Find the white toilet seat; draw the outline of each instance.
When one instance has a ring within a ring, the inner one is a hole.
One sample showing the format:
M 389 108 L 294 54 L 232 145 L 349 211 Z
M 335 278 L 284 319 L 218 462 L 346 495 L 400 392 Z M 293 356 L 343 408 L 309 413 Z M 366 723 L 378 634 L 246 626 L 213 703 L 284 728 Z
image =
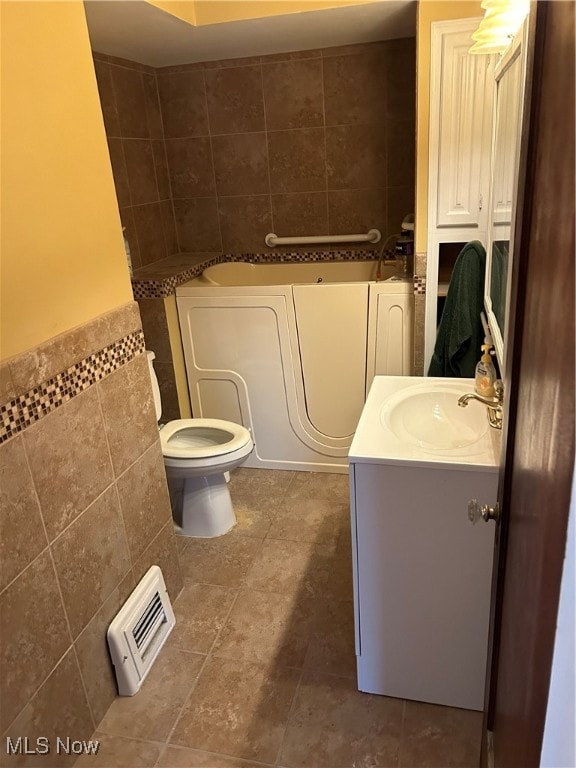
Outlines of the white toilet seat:
M 159 434 L 166 473 L 169 482 L 173 517 L 176 526 L 182 535 L 194 537 L 209 538 L 225 534 L 237 523 L 227 483 L 226 473 L 241 465 L 255 448 L 249 429 L 226 420 L 197 418 L 173 420 L 160 427 Z M 156 420 L 160 420 L 162 411 L 158 380 L 153 367 L 154 353 L 147 350 L 147 356 L 155 408 Z
M 234 453 L 251 443 L 251 434 L 245 427 L 228 421 L 217 419 L 180 419 L 169 422 L 159 430 L 163 456 L 170 459 L 207 459 Z

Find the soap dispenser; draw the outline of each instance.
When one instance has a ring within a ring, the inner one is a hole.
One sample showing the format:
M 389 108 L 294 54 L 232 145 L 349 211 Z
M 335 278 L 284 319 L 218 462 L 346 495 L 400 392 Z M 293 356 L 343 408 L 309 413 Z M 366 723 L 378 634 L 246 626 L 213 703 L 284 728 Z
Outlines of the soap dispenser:
M 476 367 L 475 376 L 475 389 L 478 394 L 484 397 L 494 397 L 495 393 L 494 386 L 497 377 L 495 367 L 492 362 L 490 353 L 491 345 L 485 343 L 481 348 L 483 353 Z

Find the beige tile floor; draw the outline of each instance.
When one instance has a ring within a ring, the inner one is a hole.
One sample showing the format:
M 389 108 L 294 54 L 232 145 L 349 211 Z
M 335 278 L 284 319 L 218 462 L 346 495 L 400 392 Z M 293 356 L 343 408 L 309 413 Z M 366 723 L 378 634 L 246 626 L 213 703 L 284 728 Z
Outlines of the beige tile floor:
M 99 755 L 80 758 L 76 766 L 99 768 L 254 768 L 261 765 L 288 768 L 471 768 L 479 764 L 481 717 L 478 713 L 359 693 L 356 689 L 347 476 L 241 469 L 234 472 L 230 487 L 239 523 L 232 532 L 215 540 L 181 539 L 179 551 L 186 585 L 174 603 L 177 625 L 143 687 L 134 698 L 117 698 L 93 736 L 101 741 Z

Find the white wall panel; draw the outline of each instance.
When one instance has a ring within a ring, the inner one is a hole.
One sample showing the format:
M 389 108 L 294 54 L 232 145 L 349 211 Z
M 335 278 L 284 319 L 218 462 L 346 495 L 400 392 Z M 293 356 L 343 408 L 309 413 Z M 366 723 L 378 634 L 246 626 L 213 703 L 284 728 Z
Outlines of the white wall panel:
M 313 285 L 294 285 L 293 292 L 307 413 L 311 422 L 319 432 L 334 437 L 352 436 L 356 428 L 365 399 L 368 298 L 368 284 L 356 283 L 352 284 Z

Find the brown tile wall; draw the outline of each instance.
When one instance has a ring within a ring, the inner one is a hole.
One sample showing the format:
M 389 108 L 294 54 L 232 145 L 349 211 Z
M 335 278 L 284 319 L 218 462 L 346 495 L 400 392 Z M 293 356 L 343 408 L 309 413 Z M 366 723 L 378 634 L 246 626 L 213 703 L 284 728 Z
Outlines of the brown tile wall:
M 178 595 L 182 582 L 146 359 L 140 348 L 130 360 L 85 389 L 80 385 L 71 398 L 0 445 L 0 724 L 1 744 L 6 745 L 6 737 L 67 736 L 88 739 L 117 694 L 105 636 L 107 626 L 141 576 L 154 562 L 162 568 L 172 599 Z M 141 328 L 137 305 L 130 304 L 0 365 L 1 403 L 23 394 L 75 362 Z M 76 758 L 51 754 L 50 766 L 70 765 Z M 3 747 L 2 764 L 29 765 L 19 757 L 7 758 Z
M 178 247 L 165 148 L 163 127 L 158 96 L 157 81 L 154 69 L 136 63 L 95 53 L 94 63 L 121 218 L 129 244 L 134 268 L 150 264 L 178 251 Z
M 156 262 L 179 251 L 166 153 L 163 124 L 158 95 L 157 77 L 153 68 L 129 61 L 95 53 L 94 62 L 121 219 L 129 245 L 134 269 Z M 163 421 L 180 418 L 175 378 L 163 300 L 144 300 L 140 307 L 147 347 L 156 353 L 155 369 L 158 377 L 163 403 Z M 181 184 L 186 185 L 186 174 L 183 174 Z
M 236 254 L 293 251 L 293 247 L 269 249 L 264 242 L 265 234 L 292 235 L 348 234 L 378 227 L 385 238 L 398 231 L 403 216 L 414 210 L 415 39 L 409 39 L 245 59 L 203 63 L 158 69 L 95 53 L 94 61 L 119 206 L 135 268 L 152 264 L 176 252 Z M 140 304 L 147 347 L 156 352 L 155 368 L 163 395 L 163 420 L 180 418 L 175 376 L 162 300 L 144 299 Z
M 226 253 L 265 252 L 264 237 L 270 230 L 281 236 L 352 233 L 378 227 L 385 236 L 398 231 L 402 218 L 414 208 L 415 50 L 413 38 L 387 42 L 289 54 L 159 69 L 157 75 L 179 244 L 182 251 L 221 250 Z
M 175 374 L 166 313 L 165 302 L 163 298 L 144 298 L 138 300 L 146 344 L 147 348 L 155 352 L 154 368 L 158 381 L 162 403 L 162 423 L 181 418 Z
M 234 254 L 268 251 L 263 238 L 270 230 L 281 236 L 352 233 L 378 227 L 385 237 L 398 231 L 403 216 L 414 210 L 415 40 L 409 39 L 235 60 L 186 65 L 156 70 L 94 54 L 120 209 L 131 243 L 137 241 L 135 264 L 149 264 L 176 248 L 185 252 L 217 251 Z M 171 193 L 175 219 L 171 219 L 168 197 Z

